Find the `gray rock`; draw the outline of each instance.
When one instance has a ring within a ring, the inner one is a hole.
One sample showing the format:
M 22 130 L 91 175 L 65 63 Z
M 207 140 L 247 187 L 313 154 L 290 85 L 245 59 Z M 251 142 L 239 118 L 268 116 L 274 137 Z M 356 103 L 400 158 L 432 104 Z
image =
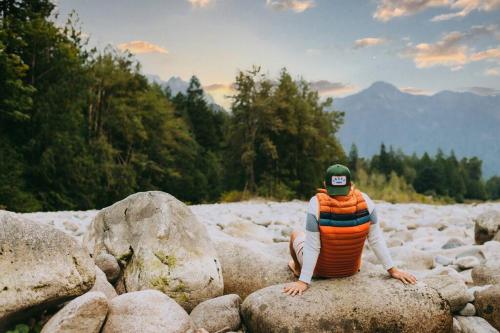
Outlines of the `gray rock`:
M 455 256 L 456 259 L 463 258 L 461 257 L 473 256 L 479 259 L 481 263 L 485 261 L 485 257 L 481 247 L 472 247 L 459 253 Z
M 119 277 L 121 273 L 121 269 L 118 262 L 114 256 L 107 253 L 101 253 L 94 259 L 95 263 L 100 269 L 101 271 L 105 273 L 106 277 L 109 282 L 114 283 Z
M 475 226 L 474 231 L 475 242 L 478 244 L 482 244 L 487 241 L 492 240 L 500 229 L 500 212 L 496 211 L 488 211 L 483 213 L 474 219 Z
M 450 306 L 452 312 L 457 312 L 461 310 L 467 303 L 470 298 L 465 283 L 460 279 L 452 276 L 442 275 L 435 276 L 428 276 L 421 280 L 430 287 L 438 291 L 443 298 L 447 300 Z
M 210 333 L 212 333 L 224 330 L 229 331 L 237 331 L 241 326 L 240 307 L 241 299 L 238 295 L 234 294 L 222 296 L 203 302 L 196 306 L 190 314 L 191 318 L 197 327 L 206 329 Z
M 442 249 L 450 249 L 460 247 L 466 245 L 461 239 L 457 238 L 450 238 L 442 247 Z
M 425 251 L 418 250 L 411 247 L 403 246 L 402 247 L 392 248 L 389 249 L 391 255 L 395 265 L 399 268 L 411 270 L 428 270 L 434 268 L 435 264 L 433 255 Z M 368 253 L 364 258 L 366 261 L 376 265 L 380 264 L 379 260 L 374 253 Z
M 447 266 L 452 264 L 454 260 L 451 258 L 445 256 L 439 255 L 437 255 L 434 259 L 436 263 L 445 266 Z
M 203 301 L 221 295 L 223 291 L 222 272 L 216 252 L 208 236 L 205 226 L 199 222 L 186 205 L 167 193 L 154 191 L 137 193 L 100 211 L 93 220 L 83 241 L 94 256 L 106 253 L 113 255 L 124 269 L 119 282 L 127 292 L 150 289 L 160 290 L 173 298 L 188 311 Z
M 472 316 L 464 317 L 466 316 L 455 316 L 459 324 L 461 329 L 460 333 L 498 333 L 498 331 L 487 322 L 487 321 L 480 317 Z
M 76 298 L 67 304 L 50 319 L 44 326 L 41 333 L 99 333 L 107 315 L 108 307 L 107 297 L 101 292 L 89 292 Z
M 96 278 L 94 285 L 90 291 L 93 292 L 101 292 L 106 296 L 108 300 L 110 300 L 117 296 L 117 293 L 114 288 L 108 281 L 105 274 L 98 268 L 100 267 L 95 266 Z
M 13 321 L 17 321 L 49 306 L 59 304 L 84 293 L 90 289 L 94 283 L 95 277 L 94 265 L 90 257 L 76 242 L 72 237 L 50 226 L 28 220 L 12 213 L 0 211 L 0 332 L 3 325 L 7 326 Z
M 496 284 L 500 284 L 500 263 L 488 264 L 483 264 L 473 268 L 471 274 L 474 284 L 479 285 Z
M 434 290 L 420 283 L 413 285 L 404 285 L 399 281 L 389 278 L 384 272 L 363 272 L 347 278 L 312 281 L 311 288 L 301 296 L 290 297 L 282 292 L 283 285 L 267 287 L 248 296 L 242 304 L 242 314 L 245 325 L 250 332 L 413 332 L 449 332 L 452 327 L 452 319 L 447 302 Z
M 452 332 L 455 333 L 462 333 L 462 330 L 460 325 L 457 319 L 454 316 L 453 321 L 453 325 Z
M 177 333 L 185 333 L 194 331 L 194 324 L 185 310 L 172 299 L 166 295 L 156 290 L 145 290 L 124 294 L 119 296 L 110 301 L 108 316 L 101 333 L 156 333 L 160 332 Z
M 500 331 L 500 284 L 496 284 L 488 288 L 475 292 L 475 305 L 479 316 L 485 319 L 493 326 Z
M 392 247 L 399 247 L 404 245 L 404 243 L 401 239 L 395 238 L 390 238 L 387 242 L 387 247 L 391 248 Z
M 473 256 L 464 256 L 466 257 L 462 257 L 455 260 L 454 264 L 456 264 L 460 270 L 465 270 L 473 268 L 479 265 L 480 263 L 479 259 Z
M 459 313 L 462 316 L 473 316 L 476 314 L 476 310 L 474 305 L 471 303 L 467 303 L 465 307 L 460 310 Z
M 293 274 L 288 268 L 288 262 L 291 257 L 286 253 L 288 250 L 288 244 L 278 243 L 270 245 L 257 242 L 239 240 L 235 238 L 225 237 L 214 237 L 212 238 L 221 262 L 224 285 L 224 293 L 229 294 L 238 294 L 243 300 L 248 295 L 253 292 L 268 286 L 294 280 Z

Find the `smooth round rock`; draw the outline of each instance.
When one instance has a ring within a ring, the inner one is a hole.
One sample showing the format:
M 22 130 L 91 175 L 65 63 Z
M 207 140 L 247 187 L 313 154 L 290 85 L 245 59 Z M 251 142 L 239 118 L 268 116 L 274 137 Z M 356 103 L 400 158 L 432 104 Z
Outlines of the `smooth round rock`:
M 231 294 L 229 295 L 222 296 L 203 302 L 196 306 L 190 314 L 191 318 L 197 327 L 205 329 L 210 333 L 224 330 L 237 331 L 241 326 L 240 308 L 241 298 L 235 294 Z
M 108 300 L 110 300 L 117 296 L 117 293 L 113 286 L 109 283 L 107 279 L 105 274 L 96 266 L 95 267 L 96 275 L 96 279 L 94 285 L 90 291 L 93 292 L 101 292 L 106 296 Z
M 488 211 L 483 213 L 474 219 L 475 224 L 474 228 L 474 232 L 475 242 L 478 244 L 482 244 L 488 241 L 493 239 L 500 230 L 500 212 L 496 211 Z
M 76 298 L 67 304 L 48 321 L 44 326 L 41 333 L 99 333 L 105 320 L 108 309 L 108 304 L 106 296 L 100 292 L 89 292 Z
M 500 284 L 496 284 L 488 288 L 475 292 L 475 305 L 479 316 L 485 319 L 493 326 L 500 331 Z
M 93 261 L 80 245 L 70 236 L 58 230 L 51 226 L 31 221 L 12 213 L 0 211 L 0 330 L 14 321 L 18 321 L 50 306 L 57 305 L 82 294 L 89 290 L 95 282 L 95 271 Z
M 466 257 L 462 257 L 455 260 L 454 264 L 456 264 L 460 270 L 465 270 L 473 268 L 479 265 L 480 265 L 480 263 L 479 259 L 473 256 L 464 256 Z
M 433 333 L 438 332 L 449 332 L 452 327 L 452 318 L 448 304 L 437 291 L 421 283 L 414 285 L 406 285 L 379 272 L 359 273 L 354 276 L 340 279 L 314 280 L 310 288 L 301 296 L 290 297 L 282 292 L 284 285 L 271 286 L 258 291 L 248 296 L 242 304 L 242 314 L 245 325 L 250 332 L 413 332 Z
M 476 310 L 474 304 L 470 303 L 467 303 L 465 307 L 460 310 L 459 313 L 462 316 L 473 316 L 476 314 Z
M 465 245 L 464 241 L 458 238 L 450 238 L 442 247 L 442 249 L 450 249 L 460 247 Z
M 101 253 L 94 259 L 95 263 L 106 276 L 107 280 L 112 283 L 116 281 L 119 277 L 121 273 L 121 269 L 115 257 L 107 253 Z
M 109 311 L 107 319 L 101 333 L 157 333 L 161 332 L 176 333 L 183 333 L 192 332 L 195 328 L 193 323 L 186 311 L 171 298 L 157 290 L 145 290 L 125 294 L 115 297 L 109 304 Z

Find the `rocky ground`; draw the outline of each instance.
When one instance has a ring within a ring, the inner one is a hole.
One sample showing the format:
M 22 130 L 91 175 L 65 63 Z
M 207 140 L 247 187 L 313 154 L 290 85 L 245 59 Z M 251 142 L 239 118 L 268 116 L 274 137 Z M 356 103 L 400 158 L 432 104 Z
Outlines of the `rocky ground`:
M 282 284 L 294 279 L 288 270 L 288 238 L 293 229 L 303 229 L 307 202 L 297 201 L 281 203 L 259 200 L 237 203 L 186 206 L 169 196 L 154 192 L 135 195 L 101 211 L 44 212 L 14 215 L 0 212 L 0 221 L 15 231 L 8 233 L 0 229 L 0 237 L 21 237 L 15 243 L 12 239 L 0 249 L 0 271 L 8 272 L 0 278 L 0 316 L 11 323 L 29 312 L 37 315 L 43 310 L 55 307 L 47 318 L 58 310 L 41 332 L 90 332 L 89 327 L 95 327 L 94 332 L 184 332 L 199 329 L 215 332 L 246 330 L 253 332 L 311 332 L 350 331 L 447 332 L 453 327 L 454 332 L 496 332 L 500 323 L 500 203 L 434 206 L 430 205 L 377 203 L 378 216 L 396 266 L 413 272 L 420 280 L 415 287 L 389 279 L 368 247 L 364 250 L 362 271 L 352 278 L 314 281 L 311 289 L 302 297 L 289 298 L 281 294 Z M 41 235 L 50 239 L 50 230 L 60 230 L 53 243 L 68 244 L 65 248 L 81 247 L 68 253 L 38 243 L 29 234 L 35 228 L 23 219 L 35 221 Z M 17 263 L 31 266 L 31 270 L 14 269 L 4 253 L 13 249 Z M 68 262 L 68 254 L 74 268 L 57 270 L 58 262 Z M 22 305 L 16 288 L 29 289 Z M 50 260 L 56 276 L 43 265 Z M 84 256 L 88 251 L 98 267 Z M 60 304 L 75 298 L 61 309 Z M 31 243 L 28 247 L 20 247 L 19 243 Z M 23 276 L 21 285 L 15 276 Z M 17 230 L 23 222 L 28 225 Z M 66 234 L 74 239 L 63 239 Z

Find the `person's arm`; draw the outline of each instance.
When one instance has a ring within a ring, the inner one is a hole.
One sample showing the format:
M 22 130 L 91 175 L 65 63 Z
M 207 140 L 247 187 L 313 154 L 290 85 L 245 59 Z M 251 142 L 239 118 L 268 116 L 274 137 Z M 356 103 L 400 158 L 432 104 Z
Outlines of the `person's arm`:
M 310 201 L 306 217 L 305 230 L 305 239 L 303 249 L 303 263 L 301 269 L 301 273 L 298 281 L 289 284 L 284 287 L 283 291 L 291 296 L 300 295 L 307 289 L 311 281 L 319 254 L 321 245 L 318 220 L 318 202 L 316 197 L 312 197 Z
M 392 277 L 400 280 L 405 284 L 409 283 L 412 284 L 416 283 L 416 278 L 411 274 L 401 270 L 395 267 L 378 222 L 378 216 L 374 204 L 367 195 L 363 194 L 367 203 L 370 216 L 371 224 L 368 236 L 368 242 L 370 247 L 384 268 Z

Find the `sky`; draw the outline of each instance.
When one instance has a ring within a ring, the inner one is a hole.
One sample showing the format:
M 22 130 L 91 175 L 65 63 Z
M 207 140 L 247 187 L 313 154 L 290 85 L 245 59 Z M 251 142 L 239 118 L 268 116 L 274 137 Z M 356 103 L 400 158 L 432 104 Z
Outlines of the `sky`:
M 61 24 L 73 9 L 79 15 L 82 30 L 89 36 L 91 44 L 101 50 L 109 46 L 132 53 L 141 64 L 143 73 L 157 75 L 164 80 L 176 75 L 187 81 L 193 74 L 198 77 L 208 92 L 222 105 L 228 105 L 225 96 L 232 94 L 231 85 L 239 70 L 246 70 L 257 65 L 274 78 L 284 66 L 297 78 L 305 78 L 322 96 L 341 97 L 369 87 L 374 81 L 385 81 L 393 84 L 403 91 L 415 94 L 431 94 L 442 90 L 471 91 L 482 94 L 500 94 L 500 0 L 222 0 L 57 0 L 58 20 Z

